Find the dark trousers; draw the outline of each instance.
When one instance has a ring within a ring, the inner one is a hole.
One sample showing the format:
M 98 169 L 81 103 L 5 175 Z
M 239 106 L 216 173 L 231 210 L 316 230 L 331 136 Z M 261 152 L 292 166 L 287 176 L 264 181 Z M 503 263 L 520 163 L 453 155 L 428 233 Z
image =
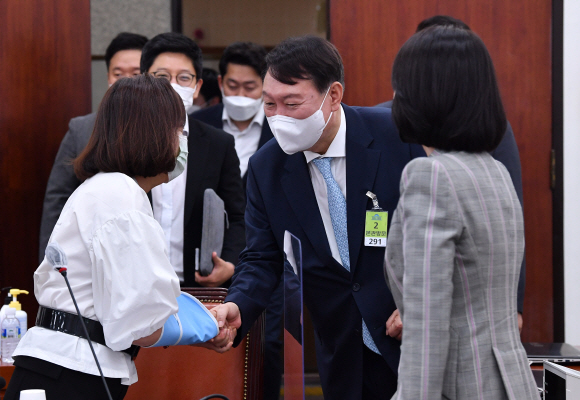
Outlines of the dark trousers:
M 283 371 L 283 362 L 281 356 L 281 350 L 283 345 L 281 337 L 282 329 L 282 320 L 284 300 L 283 295 L 283 280 L 271 296 L 269 305 L 266 311 L 265 336 L 264 369 L 264 383 L 263 400 L 278 400 L 280 396 L 281 379 Z
M 395 393 L 397 389 L 397 376 L 387 364 L 383 357 L 373 352 L 363 345 L 363 387 L 362 400 L 389 400 Z
M 15 361 L 15 369 L 7 389 L 4 400 L 18 400 L 20 396 L 20 391 L 28 389 L 45 389 L 47 400 L 79 399 L 88 400 L 99 400 L 108 399 L 100 376 L 91 375 L 73 370 L 36 358 L 23 356 L 16 356 Z M 121 385 L 121 378 L 106 378 L 107 384 L 114 400 L 123 400 L 129 386 Z

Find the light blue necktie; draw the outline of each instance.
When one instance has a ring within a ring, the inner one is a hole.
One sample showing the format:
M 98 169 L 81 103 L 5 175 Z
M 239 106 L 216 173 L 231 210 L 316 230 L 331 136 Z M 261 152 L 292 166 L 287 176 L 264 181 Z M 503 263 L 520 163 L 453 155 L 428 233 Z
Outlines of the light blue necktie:
M 311 160 L 320 171 L 325 181 L 327 188 L 329 211 L 334 232 L 343 267 L 350 272 L 350 263 L 347 226 L 347 217 L 346 200 L 338 184 L 332 174 L 330 165 L 332 157 L 328 157 Z M 363 333 L 363 341 L 366 346 L 375 353 L 380 354 L 363 319 L 362 323 Z

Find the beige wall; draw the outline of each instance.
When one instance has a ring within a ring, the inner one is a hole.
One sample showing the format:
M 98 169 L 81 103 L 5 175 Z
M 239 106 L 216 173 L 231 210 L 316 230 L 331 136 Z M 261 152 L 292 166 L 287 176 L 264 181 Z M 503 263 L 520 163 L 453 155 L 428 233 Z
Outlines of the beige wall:
M 91 55 L 96 56 L 104 56 L 107 47 L 113 38 L 119 33 L 124 31 L 141 34 L 151 38 L 160 33 L 171 31 L 171 0 L 90 0 L 91 34 Z M 92 62 L 92 112 L 97 111 L 100 102 L 108 87 L 106 66 L 104 60 L 95 58 Z
M 150 38 L 160 33 L 171 31 L 171 0 L 90 0 L 91 22 L 91 49 L 92 55 L 104 55 L 106 48 L 114 37 L 119 33 L 124 31 L 141 34 Z
M 267 46 L 274 46 L 286 37 L 308 34 L 316 34 L 326 38 L 326 0 L 320 0 L 212 0 L 182 0 L 183 8 L 183 33 L 191 37 L 196 29 L 202 29 L 204 33 L 204 39 L 198 42 L 201 47 L 224 47 L 235 41 L 251 41 Z

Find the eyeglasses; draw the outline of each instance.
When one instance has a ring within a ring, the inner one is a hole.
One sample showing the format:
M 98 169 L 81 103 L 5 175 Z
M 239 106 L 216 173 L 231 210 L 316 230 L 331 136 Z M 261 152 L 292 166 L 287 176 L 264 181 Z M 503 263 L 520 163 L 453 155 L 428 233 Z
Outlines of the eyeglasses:
M 195 75 L 183 72 L 176 75 L 176 80 L 179 85 L 183 87 L 187 87 L 191 85 L 191 84 L 195 78 Z M 154 77 L 164 79 L 171 81 L 172 79 L 172 75 L 166 71 L 158 71 L 152 73 Z

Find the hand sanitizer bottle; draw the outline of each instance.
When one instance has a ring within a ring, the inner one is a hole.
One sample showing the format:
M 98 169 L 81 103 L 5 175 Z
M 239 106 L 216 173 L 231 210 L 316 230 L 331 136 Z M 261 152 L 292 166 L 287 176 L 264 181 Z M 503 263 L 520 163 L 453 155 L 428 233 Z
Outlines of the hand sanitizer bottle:
M 12 357 L 13 353 L 17 346 L 20 340 L 20 325 L 15 316 L 16 310 L 10 306 L 6 311 L 6 315 L 1 327 L 0 343 L 2 352 L 2 362 L 12 364 L 14 361 Z
M 21 336 L 23 336 L 27 331 L 27 314 L 24 310 L 23 312 L 21 304 L 17 299 L 17 296 L 24 294 L 29 294 L 29 292 L 25 290 L 15 289 L 11 289 L 10 294 L 12 295 L 13 301 L 8 305 L 16 310 L 15 317 L 20 322 Z

